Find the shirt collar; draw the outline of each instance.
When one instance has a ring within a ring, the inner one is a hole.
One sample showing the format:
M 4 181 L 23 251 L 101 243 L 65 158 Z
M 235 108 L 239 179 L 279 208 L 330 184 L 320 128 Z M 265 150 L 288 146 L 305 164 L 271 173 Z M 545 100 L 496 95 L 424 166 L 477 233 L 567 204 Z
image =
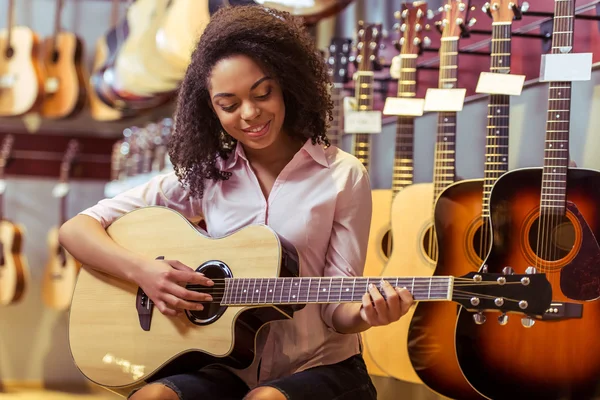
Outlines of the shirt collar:
M 324 167 L 329 168 L 330 166 L 329 162 L 326 155 L 325 150 L 322 145 L 319 144 L 313 145 L 311 139 L 308 139 L 300 150 L 300 152 L 304 152 L 309 155 L 312 159 Z M 228 158 L 224 162 L 224 171 L 230 171 L 235 166 L 238 161 L 240 157 L 247 161 L 246 155 L 240 142 L 237 142 L 235 148 L 230 154 Z

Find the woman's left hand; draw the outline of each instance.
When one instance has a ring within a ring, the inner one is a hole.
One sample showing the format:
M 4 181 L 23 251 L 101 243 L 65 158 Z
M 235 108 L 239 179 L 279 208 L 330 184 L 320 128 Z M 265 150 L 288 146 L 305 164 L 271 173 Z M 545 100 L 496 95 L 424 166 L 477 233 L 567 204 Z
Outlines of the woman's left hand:
M 360 317 L 371 326 L 380 326 L 387 325 L 399 319 L 406 314 L 413 303 L 413 298 L 410 292 L 405 288 L 394 288 L 388 282 L 384 280 L 382 285 L 386 298 L 384 298 L 376 286 L 372 284 L 369 287 L 368 292 L 362 297 L 362 306 L 360 310 Z

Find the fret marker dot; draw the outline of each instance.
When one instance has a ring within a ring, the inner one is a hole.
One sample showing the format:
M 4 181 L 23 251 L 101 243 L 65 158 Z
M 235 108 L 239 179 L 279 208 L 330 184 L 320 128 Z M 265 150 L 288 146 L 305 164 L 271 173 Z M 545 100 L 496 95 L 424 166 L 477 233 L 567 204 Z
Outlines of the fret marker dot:
M 268 291 L 271 292 L 272 292 L 272 288 L 271 290 Z
M 549 143 L 549 147 L 552 147 L 554 145 L 550 144 Z
M 497 113 L 501 113 L 501 110 L 499 109 L 498 108 Z
M 488 157 L 487 161 L 491 161 L 491 157 Z
M 327 289 L 323 289 L 324 293 L 326 290 Z
M 256 292 L 258 293 L 259 291 L 257 288 Z
M 553 169 L 554 174 L 556 171 L 556 169 Z
M 245 293 L 246 291 L 244 288 L 243 292 Z
M 444 118 L 444 122 L 448 122 L 448 119 L 446 118 Z
M 299 284 L 296 282 L 295 285 L 296 286 Z
M 561 94 L 561 92 L 558 92 L 559 97 Z
M 292 298 L 295 298 L 297 296 L 293 295 Z
M 563 148 L 564 146 L 564 144 L 561 144 L 560 147 Z
M 557 114 L 556 117 L 558 120 L 560 117 L 560 115 Z
M 447 141 L 447 137 L 443 137 L 445 138 L 442 140 Z
M 502 161 L 503 159 L 503 162 L 505 162 L 507 161 L 506 157 L 503 157 Z
M 349 288 L 346 288 L 346 292 L 350 291 L 349 290 Z
M 500 131 L 498 130 L 496 130 L 496 134 L 500 134 Z

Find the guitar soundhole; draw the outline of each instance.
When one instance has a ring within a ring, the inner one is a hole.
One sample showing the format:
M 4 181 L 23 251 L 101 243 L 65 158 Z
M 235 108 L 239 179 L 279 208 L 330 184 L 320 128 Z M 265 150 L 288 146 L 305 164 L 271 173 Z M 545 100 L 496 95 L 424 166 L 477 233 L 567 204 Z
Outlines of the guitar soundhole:
M 224 278 L 232 278 L 232 273 L 228 266 L 220 261 L 208 261 L 197 268 L 196 271 L 202 273 L 211 279 L 215 284 L 211 287 L 203 287 L 197 291 L 210 294 L 213 298 L 213 302 L 203 302 L 204 309 L 198 311 L 186 310 L 186 315 L 191 322 L 197 325 L 205 325 L 210 324 L 217 320 L 225 311 L 228 307 L 220 305 L 224 292 Z
M 438 248 L 437 237 L 434 228 L 432 224 L 425 232 L 423 236 L 422 242 L 423 250 L 425 254 L 431 262 L 436 262 L 438 257 Z
M 528 234 L 529 244 L 536 255 L 543 260 L 551 262 L 560 260 L 566 257 L 572 250 L 575 244 L 576 238 L 575 229 L 571 221 L 565 215 L 541 215 L 532 225 Z
M 392 234 L 390 230 L 388 230 L 383 237 L 381 244 L 381 248 L 383 253 L 386 258 L 389 258 L 391 254 L 393 247 L 393 243 Z
M 477 259 L 472 261 L 479 266 L 483 259 L 485 259 L 490 249 L 492 240 L 491 235 L 490 229 L 488 224 L 481 224 L 474 233 L 472 243 L 472 248 Z
M 14 49 L 12 47 L 8 47 L 5 51 L 5 57 L 10 59 L 11 58 L 13 57 L 14 53 Z
M 51 56 L 52 63 L 57 63 L 59 59 L 59 52 L 56 50 L 55 49 L 52 53 L 52 58 Z

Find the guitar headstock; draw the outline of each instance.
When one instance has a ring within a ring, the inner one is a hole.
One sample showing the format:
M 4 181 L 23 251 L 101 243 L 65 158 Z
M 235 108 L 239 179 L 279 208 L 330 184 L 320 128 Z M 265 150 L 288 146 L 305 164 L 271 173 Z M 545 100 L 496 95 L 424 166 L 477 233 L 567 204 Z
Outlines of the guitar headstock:
M 514 20 L 522 20 L 522 10 L 518 0 L 493 0 L 493 1 L 485 3 L 482 9 L 485 12 L 491 17 L 494 23 L 510 23 Z
M 403 54 L 420 54 L 424 40 L 423 37 L 424 23 L 427 13 L 427 3 L 424 1 L 416 1 L 412 3 L 403 3 L 400 11 L 395 11 L 394 16 L 399 22 L 396 26 L 401 38 L 396 43 L 396 48 Z
M 333 37 L 329 47 L 329 55 L 327 62 L 329 73 L 334 83 L 346 83 L 349 79 L 348 67 L 351 53 L 352 43 L 352 39 Z
M 367 24 L 362 20 L 358 22 L 357 43 L 357 54 L 356 61 L 358 71 L 372 71 L 382 68 L 378 59 L 380 42 L 382 35 L 382 23 L 372 24 Z
M 552 300 L 552 287 L 545 274 L 528 274 L 520 275 L 510 273 L 506 274 L 477 272 L 471 272 L 461 277 L 455 279 L 452 300 L 457 302 L 470 311 L 499 311 L 503 313 L 512 312 L 541 317 L 550 307 Z
M 59 183 L 54 187 L 53 194 L 56 197 L 60 198 L 64 198 L 67 194 L 69 190 L 68 180 L 69 178 L 72 165 L 79 151 L 80 147 L 79 143 L 76 139 L 71 139 L 68 143 L 61 164 L 60 168 Z
M 443 12 L 442 20 L 437 22 L 438 28 L 442 34 L 442 38 L 458 37 L 468 35 L 467 23 L 468 14 L 470 10 L 470 0 L 445 0 L 445 4 L 442 6 Z M 475 18 L 468 22 L 468 26 L 472 26 L 476 21 Z
M 0 179 L 4 179 L 5 168 L 9 160 L 11 155 L 14 142 L 14 135 L 7 134 L 3 139 L 0 151 Z

